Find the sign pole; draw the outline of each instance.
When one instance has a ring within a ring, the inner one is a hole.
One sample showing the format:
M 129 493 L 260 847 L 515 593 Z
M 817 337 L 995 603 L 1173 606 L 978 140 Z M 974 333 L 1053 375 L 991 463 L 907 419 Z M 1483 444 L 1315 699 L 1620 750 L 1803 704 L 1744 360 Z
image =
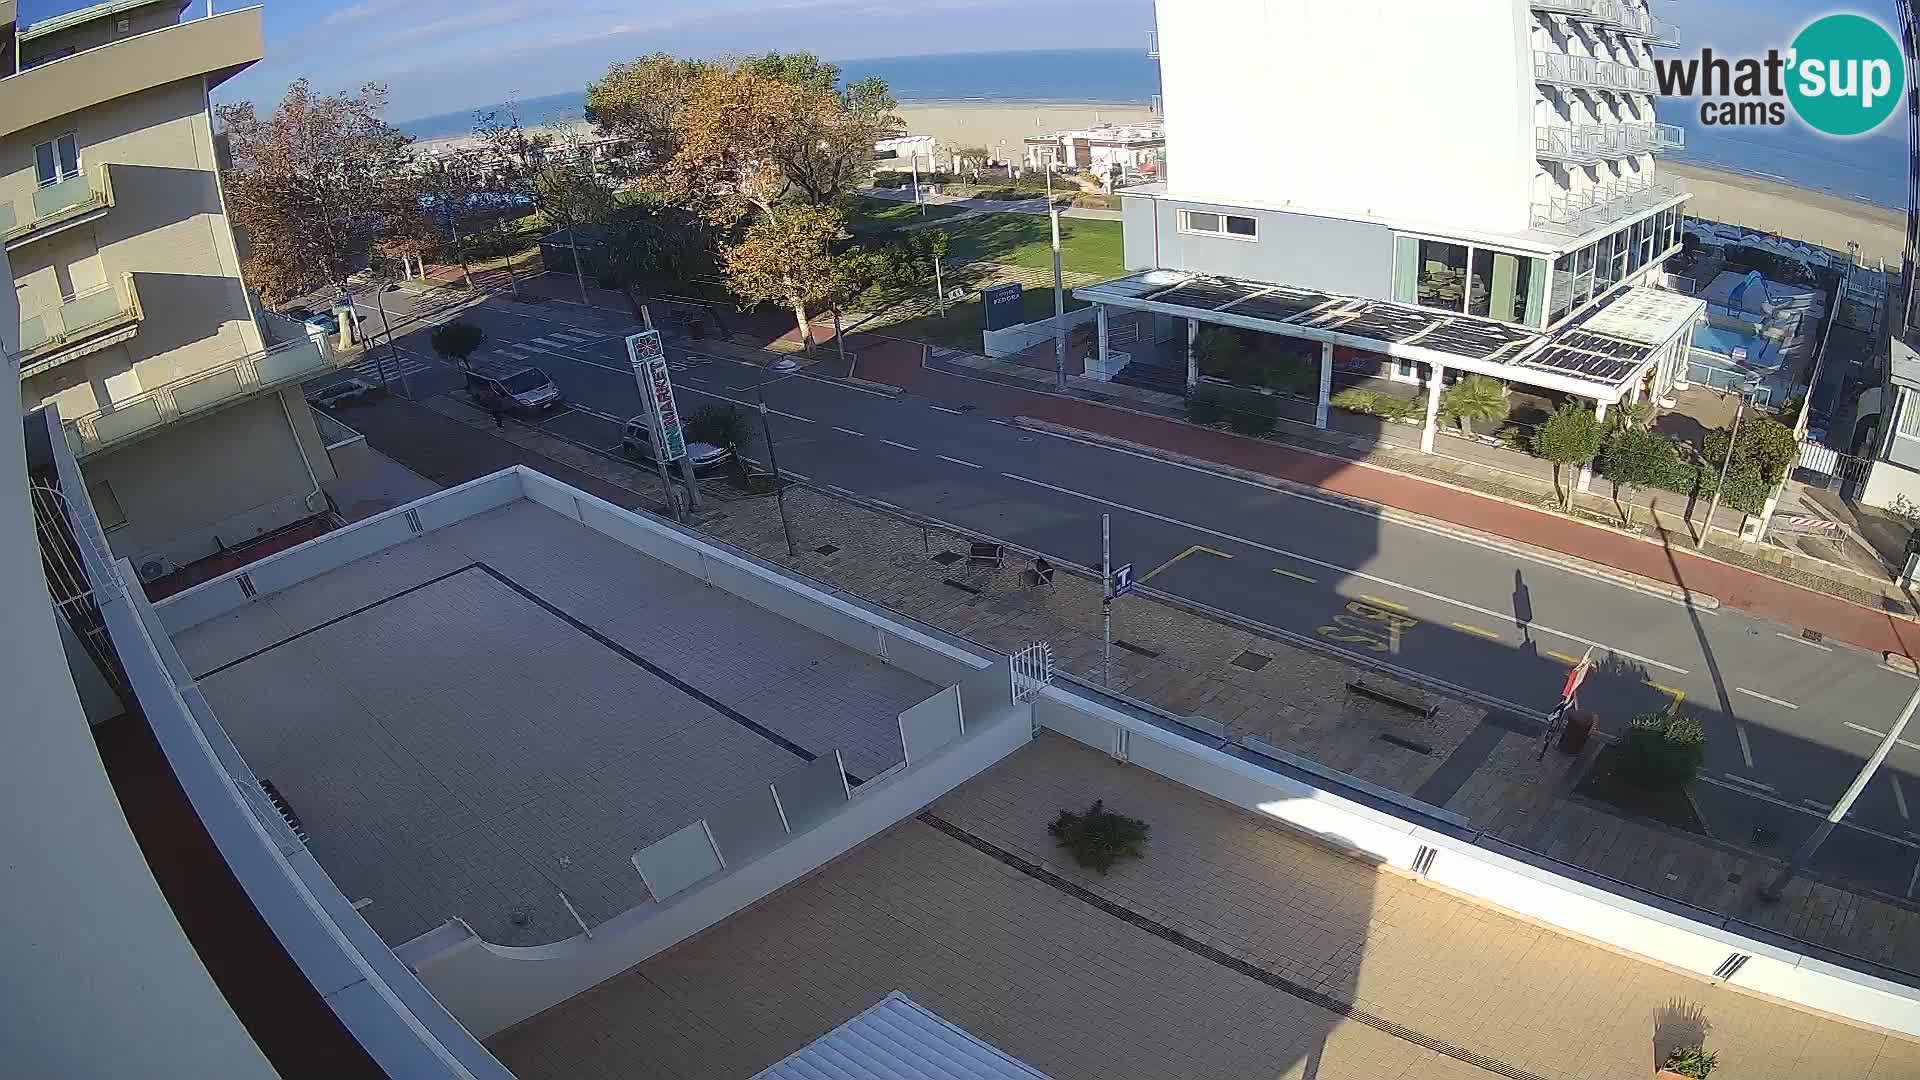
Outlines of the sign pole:
M 1110 515 L 1102 514 L 1102 564 L 1103 598 L 1102 610 L 1103 624 L 1103 686 L 1110 686 L 1111 672 L 1111 616 L 1113 593 L 1110 554 Z
M 625 338 L 630 358 L 651 435 L 652 455 L 662 482 L 664 495 L 670 514 L 677 523 L 684 521 L 669 472 L 668 462 L 686 458 L 683 430 L 672 391 L 668 366 L 661 335 L 650 329 Z M 689 469 L 689 504 L 694 499 Z

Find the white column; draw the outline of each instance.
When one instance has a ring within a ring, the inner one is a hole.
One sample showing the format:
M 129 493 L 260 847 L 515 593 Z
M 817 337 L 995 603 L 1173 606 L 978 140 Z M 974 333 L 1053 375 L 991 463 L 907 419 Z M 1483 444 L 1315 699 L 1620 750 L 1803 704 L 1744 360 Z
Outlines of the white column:
M 1584 493 L 1590 490 L 1592 474 L 1591 463 L 1582 466 L 1577 485 L 1577 491 Z M 1596 422 L 1603 425 L 1607 414 L 1607 403 L 1603 401 L 1596 403 L 1595 414 Z
M 1107 309 L 1104 304 L 1096 305 L 1097 337 L 1097 360 L 1099 372 L 1095 377 L 1103 381 L 1110 377 L 1109 362 L 1109 330 Z
M 1199 324 L 1197 320 L 1187 319 L 1187 384 L 1189 391 L 1197 385 L 1198 378 L 1197 361 L 1195 346 L 1199 330 Z
M 1315 424 L 1317 428 L 1324 429 L 1328 427 L 1330 393 L 1334 346 L 1330 343 L 1323 343 L 1321 352 L 1319 385 L 1316 406 L 1316 415 Z
M 1425 423 L 1422 434 L 1421 449 L 1423 453 L 1432 454 L 1437 428 L 1440 395 L 1444 381 L 1445 369 L 1443 365 L 1431 364 L 1429 370 Z

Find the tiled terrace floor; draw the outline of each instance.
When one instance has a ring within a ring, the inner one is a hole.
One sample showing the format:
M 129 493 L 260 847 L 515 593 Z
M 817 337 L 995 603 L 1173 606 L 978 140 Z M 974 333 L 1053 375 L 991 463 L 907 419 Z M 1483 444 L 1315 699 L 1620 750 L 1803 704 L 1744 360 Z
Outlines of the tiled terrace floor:
M 387 941 L 397 944 L 459 915 L 487 940 L 520 946 L 558 940 L 579 932 L 559 897 L 562 889 L 590 926 L 642 901 L 645 888 L 628 859 L 636 850 L 804 762 L 787 743 L 818 754 L 839 749 L 851 774 L 868 777 L 901 760 L 896 715 L 937 688 L 695 580 L 532 503 L 518 502 L 353 563 L 179 635 L 178 647 L 227 731 L 258 774 L 276 785 L 309 831 L 315 854 L 349 896 L 373 900 L 363 913 Z
M 1481 1077 L 1612 1080 L 1650 1075 L 1656 1051 L 1699 1022 L 1725 1076 L 1749 1080 L 1890 1080 L 1920 1075 L 1920 1045 L 1744 995 L 1548 931 L 1397 875 L 1376 872 L 1195 792 L 1049 734 L 933 805 L 927 820 L 909 820 L 712 930 L 490 1041 L 495 1052 L 522 1078 L 747 1077 L 898 989 L 974 1034 L 1061 1080 L 1231 1077 L 1306 1080 Z M 1100 878 L 1058 860 L 1044 830 L 1056 811 L 1098 798 L 1153 825 L 1145 857 Z

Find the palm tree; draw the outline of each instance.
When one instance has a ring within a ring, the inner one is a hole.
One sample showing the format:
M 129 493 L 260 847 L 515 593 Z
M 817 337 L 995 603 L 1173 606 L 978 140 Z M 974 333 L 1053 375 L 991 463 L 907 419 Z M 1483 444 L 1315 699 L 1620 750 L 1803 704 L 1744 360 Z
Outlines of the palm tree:
M 1509 414 L 1504 383 L 1491 377 L 1475 374 L 1462 378 L 1446 391 L 1442 400 L 1442 411 L 1446 416 L 1456 419 L 1466 433 L 1473 434 L 1472 422 L 1478 420 L 1492 421 L 1503 419 Z

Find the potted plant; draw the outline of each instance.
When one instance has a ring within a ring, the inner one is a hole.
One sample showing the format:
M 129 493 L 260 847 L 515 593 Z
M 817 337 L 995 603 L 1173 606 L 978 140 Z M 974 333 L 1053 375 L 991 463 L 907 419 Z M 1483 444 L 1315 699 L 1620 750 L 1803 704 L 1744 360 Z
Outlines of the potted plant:
M 1143 821 L 1105 810 L 1103 800 L 1096 800 L 1084 814 L 1062 811 L 1048 829 L 1060 847 L 1067 848 L 1078 865 L 1093 869 L 1104 875 L 1121 858 L 1139 858 L 1150 827 Z
M 1717 1065 L 1717 1055 L 1705 1050 L 1703 1046 L 1677 1048 L 1670 1052 L 1662 1069 L 1656 1073 L 1656 1080 L 1706 1080 Z

